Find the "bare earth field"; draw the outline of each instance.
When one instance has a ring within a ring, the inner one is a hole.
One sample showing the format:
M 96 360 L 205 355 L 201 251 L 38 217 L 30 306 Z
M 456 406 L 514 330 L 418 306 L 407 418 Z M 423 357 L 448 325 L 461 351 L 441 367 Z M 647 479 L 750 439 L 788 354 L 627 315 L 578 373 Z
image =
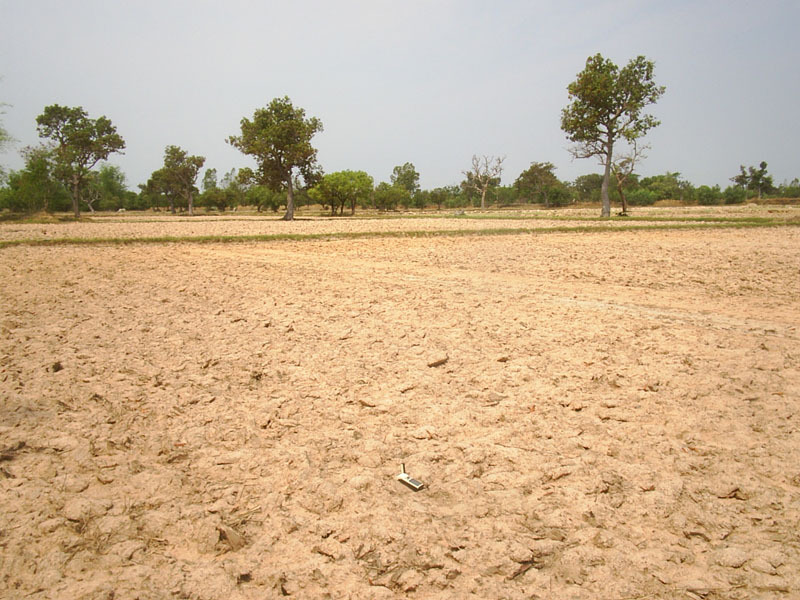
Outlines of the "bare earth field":
M 487 228 L 498 229 L 535 229 L 559 227 L 625 227 L 652 226 L 653 222 L 634 220 L 596 220 L 598 209 L 574 209 L 515 211 L 491 213 L 492 218 L 473 219 L 481 214 L 472 212 L 462 218 L 453 218 L 453 211 L 419 213 L 403 217 L 359 218 L 302 217 L 291 223 L 282 222 L 273 213 L 227 214 L 214 216 L 202 215 L 190 217 L 160 213 L 144 213 L 83 215 L 88 221 L 79 222 L 35 224 L 31 223 L 3 224 L 0 228 L 0 243 L 22 240 L 51 240 L 82 238 L 105 239 L 140 239 L 162 237 L 249 236 L 348 234 L 394 232 L 474 231 Z M 766 217 L 777 222 L 800 219 L 800 207 L 743 205 L 731 207 L 637 208 L 634 213 L 637 218 L 674 219 L 740 219 Z
M 800 590 L 800 227 L 749 230 L 639 231 L 474 237 L 277 241 L 265 243 L 8 247 L 0 250 L 0 592 L 2 598 L 190 599 L 333 598 L 691 598 L 695 599 L 798 598 Z M 415 493 L 394 480 L 402 463 L 426 488 Z M 2 225 L 0 237 L 12 240 L 14 225 Z

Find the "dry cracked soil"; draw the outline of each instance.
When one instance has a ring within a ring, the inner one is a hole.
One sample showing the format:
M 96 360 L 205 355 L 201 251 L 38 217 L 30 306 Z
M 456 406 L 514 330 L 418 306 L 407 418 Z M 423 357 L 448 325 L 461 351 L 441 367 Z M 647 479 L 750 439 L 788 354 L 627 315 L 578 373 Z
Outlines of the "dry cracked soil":
M 7 598 L 157 599 L 354 598 L 800 598 L 800 227 L 775 229 L 616 232 L 460 237 L 283 241 L 260 243 L 12 247 L 0 249 L 0 596 Z M 402 465 L 426 487 L 416 493 L 395 480 Z

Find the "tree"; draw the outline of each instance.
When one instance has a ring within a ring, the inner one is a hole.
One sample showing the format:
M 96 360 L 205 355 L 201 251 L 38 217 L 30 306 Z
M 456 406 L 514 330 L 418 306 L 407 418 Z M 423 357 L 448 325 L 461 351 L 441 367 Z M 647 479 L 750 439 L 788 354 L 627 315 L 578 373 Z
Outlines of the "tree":
M 568 87 L 570 103 L 562 112 L 561 126 L 570 141 L 576 144 L 570 151 L 575 158 L 598 157 L 604 168 L 603 181 L 601 191 L 602 209 L 601 216 L 610 216 L 609 182 L 613 163 L 615 146 L 619 142 L 634 142 L 660 123 L 653 116 L 642 113 L 645 107 L 656 102 L 664 93 L 665 87 L 656 85 L 653 79 L 654 63 L 641 56 L 631 60 L 622 70 L 609 60 L 598 54 L 587 59 L 585 68 Z
M 780 195 L 780 197 L 789 198 L 800 198 L 800 179 L 795 178 L 788 182 L 784 181 L 779 187 L 778 192 Z
M 163 183 L 175 195 L 182 197 L 186 202 L 187 209 L 190 215 L 194 215 L 194 202 L 195 182 L 200 170 L 205 162 L 205 158 L 201 156 L 188 155 L 186 151 L 177 146 L 170 145 L 165 148 L 164 163 L 162 170 Z M 174 214 L 174 202 L 171 207 Z
M 700 205 L 716 205 L 721 203 L 722 199 L 722 193 L 718 185 L 711 187 L 703 185 L 697 188 L 696 193 L 697 200 Z
M 473 155 L 472 160 L 472 170 L 462 172 L 467 178 L 463 184 L 466 188 L 470 188 L 476 191 L 480 195 L 481 201 L 481 209 L 485 209 L 486 205 L 485 201 L 487 192 L 490 187 L 499 185 L 500 181 L 500 177 L 503 169 L 502 164 L 506 157 L 494 157 Z
M 514 187 L 520 197 L 529 202 L 535 199 L 541 201 L 547 207 L 551 206 L 548 197 L 554 189 L 562 185 L 554 173 L 556 167 L 550 162 L 543 163 L 533 162 L 529 168 L 522 172 L 514 183 Z
M 350 206 L 351 215 L 355 214 L 356 203 L 364 204 L 372 195 L 374 182 L 373 178 L 363 171 L 353 171 L 345 170 L 324 175 L 319 182 L 311 191 L 312 198 L 324 204 L 331 204 L 331 216 L 335 216 L 338 207 L 339 215 L 343 214 L 345 206 Z
M 763 160 L 757 169 L 753 166 L 749 166 L 746 170 L 743 165 L 740 165 L 740 173 L 729 179 L 744 190 L 749 190 L 756 191 L 760 201 L 763 193 L 767 193 L 773 190 L 773 181 L 771 176 L 767 174 L 767 163 Z
M 256 110 L 252 120 L 245 118 L 241 119 L 241 135 L 229 137 L 227 141 L 242 152 L 254 157 L 258 163 L 257 172 L 251 172 L 256 182 L 275 189 L 285 186 L 287 191 L 287 210 L 282 220 L 294 220 L 294 188 L 293 173 L 296 168 L 308 185 L 314 182 L 320 177 L 320 169 L 317 163 L 317 151 L 311 144 L 311 138 L 323 129 L 321 121 L 316 118 L 305 118 L 305 111 L 301 108 L 295 108 L 288 97 L 273 99 L 267 108 Z
M 392 184 L 404 188 L 408 193 L 411 198 L 420 190 L 419 181 L 420 176 L 412 163 L 407 162 L 403 165 L 394 167 L 390 180 Z
M 0 121 L 0 152 L 5 152 L 7 146 L 11 144 L 14 140 L 12 137 L 3 125 L 2 121 Z M 4 181 L 6 174 L 5 170 L 0 164 L 0 185 Z M 1 109 L 7 105 L 4 103 L 0 103 L 0 116 L 6 112 Z
M 146 184 L 139 186 L 141 190 L 141 195 L 145 197 L 150 205 L 155 210 L 160 210 L 163 201 L 164 204 L 174 215 L 176 206 L 175 201 L 179 194 L 178 190 L 174 187 L 174 181 L 170 180 L 165 169 L 162 167 L 152 173 Z
M 667 199 L 684 201 L 693 199 L 694 189 L 691 183 L 683 179 L 680 172 L 667 172 L 662 175 L 659 175 L 643 178 L 639 182 L 640 186 L 655 195 L 655 200 L 663 200 Z
M 69 206 L 70 201 L 68 192 L 61 182 L 54 177 L 55 165 L 52 148 L 46 145 L 24 148 L 21 153 L 25 161 L 25 167 L 19 171 L 12 171 L 8 177 L 7 207 L 15 212 L 29 212 L 61 210 Z
M 110 120 L 104 116 L 94 119 L 90 119 L 87 112 L 81 107 L 68 108 L 56 104 L 45 107 L 42 114 L 37 117 L 37 130 L 40 137 L 48 139 L 55 143 L 54 153 L 56 168 L 56 175 L 71 192 L 73 212 L 77 219 L 80 215 L 80 198 L 81 186 L 87 178 L 90 171 L 97 163 L 108 158 L 111 153 L 120 153 L 125 147 L 125 143 Z
M 383 211 L 396 210 L 398 205 L 407 203 L 409 196 L 408 191 L 403 187 L 390 184 L 386 182 L 382 182 L 374 189 L 374 204 L 377 209 Z
M 249 187 L 245 193 L 247 203 L 256 207 L 259 213 L 266 208 L 270 208 L 273 212 L 277 212 L 281 205 L 285 201 L 285 197 L 281 192 L 277 192 L 265 186 L 254 185 Z
M 625 193 L 626 184 L 632 179 L 633 172 L 637 163 L 645 158 L 644 150 L 650 147 L 646 145 L 640 148 L 635 139 L 632 144 L 629 152 L 616 156 L 613 160 L 611 167 L 612 172 L 615 178 L 617 189 L 622 205 L 622 216 L 627 216 L 627 210 L 628 206 Z
M 118 210 L 125 207 L 126 202 L 130 197 L 130 193 L 127 189 L 126 176 L 117 165 L 102 164 L 98 172 L 91 172 L 87 182 L 87 194 L 93 198 L 92 205 L 96 200 L 99 210 Z M 94 208 L 90 204 L 90 209 Z
M 448 192 L 446 188 L 439 187 L 431 190 L 430 195 L 430 200 L 437 206 L 437 211 L 441 210 L 442 206 L 447 200 L 448 196 Z
M 206 192 L 217 188 L 217 170 L 214 168 L 207 168 L 204 174 L 202 183 L 203 187 L 203 191 Z
M 583 202 L 596 202 L 600 201 L 600 194 L 602 186 L 603 176 L 596 173 L 590 173 L 576 178 L 573 184 L 574 188 L 577 193 L 578 199 Z

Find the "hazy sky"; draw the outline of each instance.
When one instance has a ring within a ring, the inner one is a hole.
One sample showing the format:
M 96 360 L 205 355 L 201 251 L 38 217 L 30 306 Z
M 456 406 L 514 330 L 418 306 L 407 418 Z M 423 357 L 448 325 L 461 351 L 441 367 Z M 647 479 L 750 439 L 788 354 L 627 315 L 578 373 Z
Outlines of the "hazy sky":
M 111 160 L 125 171 L 132 190 L 162 164 L 165 145 L 174 144 L 207 158 L 206 165 L 222 172 L 252 163 L 224 140 L 239 131 L 239 120 L 284 94 L 325 124 L 314 140 L 324 171 L 365 170 L 378 181 L 388 180 L 393 167 L 408 161 L 417 166 L 423 188 L 459 183 L 474 154 L 506 155 L 503 183 L 511 183 L 532 161 L 551 161 L 564 181 L 600 169 L 595 160 L 571 160 L 559 113 L 568 101 L 566 87 L 583 68 L 586 58 L 598 52 L 622 66 L 639 53 L 656 62 L 655 79 L 668 90 L 652 111 L 663 123 L 646 137 L 653 149 L 638 171 L 644 176 L 677 170 L 695 184 L 728 184 L 740 164 L 753 165 L 765 159 L 777 183 L 800 176 L 800 44 L 800 1 L 772 1 L 506 1 L 440 0 L 244 1 L 0 0 L 0 101 L 8 104 L 2 122 L 19 143 L 0 158 L 5 167 L 21 168 L 18 148 L 38 142 L 34 120 L 49 103 L 84 107 L 92 117 L 107 115 L 127 142 L 126 153 Z

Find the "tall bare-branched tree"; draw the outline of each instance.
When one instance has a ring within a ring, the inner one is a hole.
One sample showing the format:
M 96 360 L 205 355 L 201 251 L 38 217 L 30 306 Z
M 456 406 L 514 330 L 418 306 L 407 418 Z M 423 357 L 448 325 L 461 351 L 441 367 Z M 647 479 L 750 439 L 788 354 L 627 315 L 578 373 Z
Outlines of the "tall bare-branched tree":
M 482 156 L 473 155 L 472 160 L 472 169 L 462 173 L 466 176 L 466 184 L 480 194 L 481 200 L 481 209 L 485 209 L 486 205 L 485 200 L 487 192 L 491 185 L 495 185 L 499 184 L 503 168 L 503 163 L 506 157 Z
M 646 158 L 645 150 L 649 149 L 649 145 L 639 146 L 635 139 L 628 152 L 617 155 L 614 159 L 611 166 L 611 170 L 615 178 L 618 193 L 620 197 L 622 206 L 622 215 L 627 216 L 627 200 L 624 189 L 627 181 L 633 173 L 637 163 Z

